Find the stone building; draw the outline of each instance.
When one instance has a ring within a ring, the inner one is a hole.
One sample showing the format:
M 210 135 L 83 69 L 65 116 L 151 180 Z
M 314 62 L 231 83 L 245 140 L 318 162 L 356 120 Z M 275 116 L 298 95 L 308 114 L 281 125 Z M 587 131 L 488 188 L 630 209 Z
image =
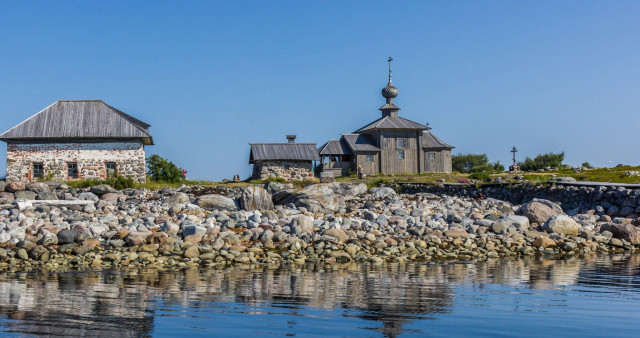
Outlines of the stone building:
M 28 119 L 0 135 L 0 140 L 7 142 L 7 179 L 17 179 L 23 181 L 32 181 L 42 178 L 61 180 L 96 179 L 119 176 L 131 177 L 140 182 L 146 182 L 145 145 L 153 145 L 153 140 L 149 132 L 149 125 L 99 100 L 90 100 L 64 101 L 60 100 L 54 103 Z
M 398 94 L 397 88 L 393 86 L 391 74 L 391 57 L 389 63 L 389 77 L 387 86 L 382 89 L 382 96 L 386 99 L 386 103 L 379 109 L 382 113 L 380 118 L 349 134 L 342 134 L 340 140 L 331 140 L 320 147 L 319 151 L 322 159 L 322 175 L 344 176 L 349 170 L 356 171 L 359 166 L 363 167 L 363 172 L 368 175 L 383 174 L 408 174 L 432 172 L 440 172 L 447 173 L 452 172 L 451 151 L 454 147 L 446 143 L 431 133 L 431 127 L 399 117 L 398 111 L 401 109 L 392 102 Z
M 288 143 L 250 143 L 250 153 L 249 164 L 254 164 L 253 169 L 252 178 L 266 180 L 270 178 L 281 178 L 287 181 L 297 181 L 310 180 L 314 179 L 314 161 L 321 161 L 316 148 L 316 143 L 295 143 L 296 135 L 287 135 Z

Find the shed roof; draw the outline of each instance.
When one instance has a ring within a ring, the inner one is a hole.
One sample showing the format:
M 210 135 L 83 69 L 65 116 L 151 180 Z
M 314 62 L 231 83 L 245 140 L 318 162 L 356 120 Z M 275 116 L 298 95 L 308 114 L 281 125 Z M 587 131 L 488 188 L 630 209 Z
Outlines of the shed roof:
M 59 100 L 44 109 L 11 129 L 0 135 L 0 139 L 5 141 L 14 140 L 59 139 L 141 139 L 145 145 L 153 145 L 153 140 L 149 132 L 150 125 L 135 118 L 99 100 Z
M 444 142 L 429 131 L 423 131 L 422 136 L 422 148 L 437 148 L 450 149 L 456 148 Z
M 321 156 L 328 155 L 348 155 L 353 154 L 349 147 L 343 139 L 340 140 L 331 140 L 319 148 L 319 152 Z
M 342 134 L 342 139 L 344 139 L 349 147 L 353 152 L 377 152 L 382 150 L 376 146 L 374 141 L 369 135 L 357 134 Z
M 391 129 L 412 130 L 428 130 L 430 127 L 406 119 L 398 116 L 385 116 L 355 131 L 357 133 L 373 130 L 385 129 L 387 130 Z
M 249 163 L 252 164 L 256 161 L 265 160 L 283 160 L 306 161 L 321 161 L 316 147 L 316 143 L 250 143 L 251 146 Z

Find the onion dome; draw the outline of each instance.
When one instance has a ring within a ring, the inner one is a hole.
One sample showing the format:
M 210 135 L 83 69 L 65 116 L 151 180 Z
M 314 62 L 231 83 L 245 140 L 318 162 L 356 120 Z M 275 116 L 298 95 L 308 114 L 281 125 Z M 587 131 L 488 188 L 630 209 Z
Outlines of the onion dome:
M 393 85 L 390 80 L 390 82 L 387 85 L 387 86 L 382 89 L 381 93 L 384 98 L 388 99 L 392 99 L 398 96 L 398 89 L 394 86 Z

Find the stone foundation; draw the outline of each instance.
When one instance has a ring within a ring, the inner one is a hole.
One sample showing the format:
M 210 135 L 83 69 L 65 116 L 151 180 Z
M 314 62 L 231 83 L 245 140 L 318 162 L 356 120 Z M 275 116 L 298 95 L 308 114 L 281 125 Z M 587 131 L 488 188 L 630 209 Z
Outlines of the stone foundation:
M 33 163 L 42 163 L 45 177 L 52 174 L 54 180 L 73 180 L 68 176 L 67 163 L 72 162 L 77 163 L 78 173 L 78 179 L 102 179 L 107 177 L 106 162 L 115 162 L 117 176 L 131 177 L 138 182 L 146 182 L 146 176 L 145 152 L 143 144 L 139 141 L 99 142 L 88 142 L 48 143 L 26 143 L 10 142 L 7 146 L 7 179 L 17 179 L 28 182 L 36 180 L 33 175 Z
M 257 179 L 266 180 L 270 178 L 281 178 L 287 181 L 294 181 L 313 180 L 314 178 L 312 162 L 308 161 L 262 161 L 254 163 L 252 178 Z

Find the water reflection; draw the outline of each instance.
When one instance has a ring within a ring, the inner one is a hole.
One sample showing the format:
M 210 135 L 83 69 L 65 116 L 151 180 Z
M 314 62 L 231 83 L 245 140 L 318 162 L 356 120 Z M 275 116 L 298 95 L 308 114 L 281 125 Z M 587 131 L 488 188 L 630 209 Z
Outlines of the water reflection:
M 156 326 L 168 316 L 189 316 L 205 310 L 218 317 L 225 313 L 250 316 L 285 314 L 289 319 L 285 328 L 266 328 L 263 333 L 296 334 L 304 324 L 302 318 L 311 316 L 306 309 L 324 309 L 335 312 L 342 318 L 353 318 L 370 324 L 363 327 L 391 337 L 408 331 L 407 324 L 446 316 L 453 311 L 460 299 L 455 288 L 466 285 L 479 290 L 491 285 L 508 285 L 527 290 L 561 288 L 567 286 L 607 286 L 607 293 L 639 288 L 640 255 L 630 256 L 595 256 L 582 259 L 564 260 L 499 260 L 469 263 L 420 263 L 376 266 L 351 264 L 327 267 L 310 265 L 290 268 L 240 267 L 218 270 L 189 270 L 177 272 L 144 271 L 140 272 L 107 271 L 101 272 L 0 274 L 0 324 L 4 332 L 34 335 L 85 336 L 147 336 L 159 332 Z M 481 307 L 491 301 L 488 294 L 474 293 L 475 301 Z

